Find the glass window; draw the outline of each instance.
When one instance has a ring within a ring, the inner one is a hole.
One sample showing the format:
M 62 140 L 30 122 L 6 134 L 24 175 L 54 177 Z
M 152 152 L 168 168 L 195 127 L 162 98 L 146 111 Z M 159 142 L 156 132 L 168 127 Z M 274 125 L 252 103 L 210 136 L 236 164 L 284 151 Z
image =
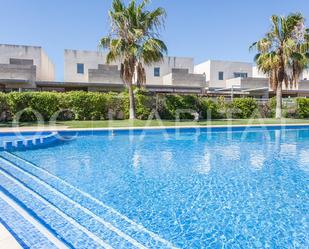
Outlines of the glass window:
M 78 63 L 77 66 L 77 73 L 80 74 L 84 74 L 84 64 L 80 63 Z
M 160 68 L 159 67 L 155 67 L 154 70 L 154 76 L 156 77 L 160 77 Z
M 224 72 L 219 72 L 218 75 L 219 80 L 224 80 Z
M 245 73 L 234 72 L 234 78 L 246 78 L 249 76 L 247 75 L 249 74 Z

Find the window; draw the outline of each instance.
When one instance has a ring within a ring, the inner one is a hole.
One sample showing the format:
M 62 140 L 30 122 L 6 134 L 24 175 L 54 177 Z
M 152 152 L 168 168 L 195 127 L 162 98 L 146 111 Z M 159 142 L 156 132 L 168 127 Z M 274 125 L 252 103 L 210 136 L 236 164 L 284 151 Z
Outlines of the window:
M 247 78 L 248 76 L 248 74 L 246 73 L 234 72 L 234 78 Z
M 224 72 L 219 72 L 218 75 L 219 80 L 224 80 Z
M 160 77 L 160 68 L 159 67 L 155 67 L 154 70 L 154 76 L 156 77 Z
M 77 73 L 80 74 L 84 74 L 84 64 L 80 63 L 78 63 L 77 66 Z

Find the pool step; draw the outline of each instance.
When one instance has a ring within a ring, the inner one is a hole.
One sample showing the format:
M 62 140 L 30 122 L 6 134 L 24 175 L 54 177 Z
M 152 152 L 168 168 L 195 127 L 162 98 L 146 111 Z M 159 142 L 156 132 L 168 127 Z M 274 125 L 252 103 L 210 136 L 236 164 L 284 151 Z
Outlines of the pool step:
M 0 168 L 12 176 L 13 176 L 19 181 L 24 184 L 30 189 L 42 198 L 43 198 L 57 208 L 66 215 L 78 223 L 78 224 L 86 229 L 96 240 L 102 239 L 110 245 L 119 248 L 136 248 L 147 249 L 145 247 L 130 237 L 101 218 L 97 216 L 87 209 L 83 207 L 55 189 L 41 180 L 27 172 L 10 162 L 6 161 L 2 158 L 0 158 Z
M 30 162 L 27 161 L 11 153 L 5 152 L 0 154 L 4 159 L 9 161 L 33 176 L 36 177 L 42 181 L 77 203 L 99 217 L 100 217 L 132 238 L 149 248 L 176 248 L 173 244 L 156 234 L 148 230 L 141 225 L 136 223 L 107 205 L 73 186 L 54 175 Z
M 23 248 L 42 248 L 55 249 L 59 248 L 64 249 L 70 248 L 66 245 L 47 230 L 46 228 L 36 221 L 26 212 L 13 200 L 7 196 L 0 190 L 0 222 L 14 237 L 17 242 Z
M 43 135 L 40 137 L 31 138 L 15 140 L 13 141 L 3 141 L 3 144 L 0 145 L 0 151 L 12 151 L 30 149 L 40 148 L 48 146 L 57 142 L 58 140 L 58 134 L 57 132 L 53 132 L 47 135 Z
M 104 241 L 93 234 L 85 228 L 79 225 L 76 221 L 65 214 L 55 206 L 54 206 L 42 197 L 30 189 L 23 183 L 0 168 L 0 186 L 5 190 L 5 194 L 16 201 L 21 206 L 30 214 L 56 236 L 66 243 L 70 248 L 112 248 L 109 244 Z M 0 165 L 2 167 L 4 163 L 2 161 Z

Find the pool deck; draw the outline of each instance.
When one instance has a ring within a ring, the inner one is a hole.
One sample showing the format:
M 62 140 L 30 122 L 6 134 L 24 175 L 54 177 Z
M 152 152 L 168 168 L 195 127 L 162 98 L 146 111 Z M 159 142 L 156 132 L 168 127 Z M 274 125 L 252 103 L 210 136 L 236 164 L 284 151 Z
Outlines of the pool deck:
M 15 249 L 20 249 L 22 248 L 19 244 L 7 229 L 0 223 L 0 248 Z
M 8 133 L 29 132 L 33 132 L 56 131 L 98 131 L 103 130 L 101 131 L 118 130 L 149 130 L 172 129 L 176 129 L 193 128 L 197 129 L 202 128 L 211 128 L 242 127 L 268 127 L 281 126 L 285 127 L 292 126 L 308 126 L 309 128 L 309 123 L 297 123 L 295 124 L 258 124 L 236 125 L 200 125 L 178 126 L 150 126 L 128 127 L 119 127 L 97 128 L 72 128 L 65 126 L 42 126 L 38 127 L 38 126 L 32 127 L 34 126 L 24 127 L 12 127 L 0 128 L 0 133 Z

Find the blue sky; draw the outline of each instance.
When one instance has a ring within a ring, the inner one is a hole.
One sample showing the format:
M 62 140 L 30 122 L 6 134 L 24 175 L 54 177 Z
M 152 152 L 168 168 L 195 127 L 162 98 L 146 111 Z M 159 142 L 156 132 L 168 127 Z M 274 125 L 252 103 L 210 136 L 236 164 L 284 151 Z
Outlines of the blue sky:
M 300 11 L 309 19 L 309 0 L 304 0 L 183 0 L 152 0 L 152 6 L 161 6 L 165 8 L 168 15 L 162 37 L 168 46 L 170 56 L 189 56 L 195 58 L 195 64 L 208 59 L 218 59 L 242 61 L 252 61 L 254 54 L 248 50 L 249 45 L 263 35 L 269 27 L 269 17 L 273 14 L 287 15 L 291 12 Z M 107 34 L 109 27 L 107 12 L 111 4 L 111 0 L 54 0 L 50 1 L 38 0 L 1 0 L 1 10 L 0 21 L 1 25 L 0 38 L 0 43 L 31 45 L 39 45 L 43 47 L 56 65 L 58 81 L 63 79 L 63 50 L 67 48 L 89 50 L 96 50 L 99 38 Z

